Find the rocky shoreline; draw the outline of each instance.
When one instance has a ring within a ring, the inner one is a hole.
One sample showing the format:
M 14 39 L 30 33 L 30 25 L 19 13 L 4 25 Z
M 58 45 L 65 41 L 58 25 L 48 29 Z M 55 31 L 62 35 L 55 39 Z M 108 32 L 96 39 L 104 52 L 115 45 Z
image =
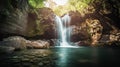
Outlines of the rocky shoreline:
M 0 61 L 2 61 L 0 64 L 1 67 L 4 67 L 2 66 L 7 67 L 54 67 L 55 63 L 53 60 L 56 58 L 51 56 L 53 56 L 51 51 L 44 49 L 46 50 L 42 49 L 36 50 L 38 49 L 34 50 L 33 48 L 32 50 L 28 50 L 20 51 L 15 52 L 9 55 L 5 54 L 7 55 L 2 54 L 4 55 L 0 55 L 0 57 L 3 57 L 1 58 L 0 59 Z
M 47 40 L 28 40 L 20 36 L 10 36 L 12 37 L 5 38 L 1 41 L 0 42 L 0 53 L 10 53 L 16 51 L 28 49 L 47 49 L 51 47 L 58 46 L 59 44 L 59 40 L 55 39 Z M 79 41 L 77 42 L 72 42 L 71 45 L 73 44 L 73 46 L 86 46 L 99 47 L 119 47 L 120 42 L 118 41 L 112 41 L 106 42 L 108 41 L 102 42 L 99 41 L 97 45 L 93 46 L 91 44 L 91 42 L 87 41 Z
M 3 52 L 10 52 L 18 50 L 29 49 L 40 49 L 49 48 L 50 47 L 50 43 L 48 41 L 42 40 L 26 40 L 25 38 L 18 36 L 12 36 L 4 39 L 2 39 L 4 40 L 0 42 L 0 51 Z

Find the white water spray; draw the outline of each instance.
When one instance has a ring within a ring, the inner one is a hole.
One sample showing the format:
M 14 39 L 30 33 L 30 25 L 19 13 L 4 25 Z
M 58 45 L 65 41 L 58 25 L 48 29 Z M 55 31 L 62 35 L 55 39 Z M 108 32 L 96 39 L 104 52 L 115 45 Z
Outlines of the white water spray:
M 72 28 L 70 26 L 70 22 L 71 18 L 70 18 L 69 14 L 67 14 L 61 18 L 58 16 L 55 17 L 55 21 L 57 25 L 58 33 L 58 37 L 60 41 L 60 46 L 65 47 L 72 46 L 68 43 L 70 43 L 70 39 L 71 31 Z

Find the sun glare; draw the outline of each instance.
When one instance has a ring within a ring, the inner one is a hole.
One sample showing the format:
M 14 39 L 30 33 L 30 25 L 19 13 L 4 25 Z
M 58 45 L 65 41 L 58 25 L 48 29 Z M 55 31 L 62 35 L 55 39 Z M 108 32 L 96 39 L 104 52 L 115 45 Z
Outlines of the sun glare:
M 53 2 L 54 2 L 58 5 L 64 5 L 69 1 L 67 0 L 53 0 Z

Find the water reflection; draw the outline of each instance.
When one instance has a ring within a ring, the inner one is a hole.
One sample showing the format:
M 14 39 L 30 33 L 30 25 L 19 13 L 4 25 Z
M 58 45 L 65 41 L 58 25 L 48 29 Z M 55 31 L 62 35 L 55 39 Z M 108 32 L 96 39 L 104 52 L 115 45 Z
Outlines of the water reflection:
M 75 48 L 71 48 L 55 47 L 56 48 L 46 49 L 38 49 L 26 50 L 14 52 L 13 54 L 5 55 L 4 54 L 0 55 L 0 67 L 109 67 L 113 66 L 114 67 L 113 65 L 118 65 L 118 67 L 120 67 L 119 63 L 120 61 L 120 56 L 119 52 L 120 54 L 120 49 L 103 48 L 97 48 L 85 47 Z
M 59 49 L 59 53 L 58 54 L 59 58 L 57 64 L 62 67 L 66 67 L 66 65 L 69 60 L 68 61 L 68 57 L 69 53 L 68 55 L 69 51 L 68 53 L 67 49 L 63 48 L 64 49 Z
M 89 47 L 75 48 L 66 48 L 60 47 L 62 48 L 58 48 L 54 49 L 58 58 L 56 61 L 56 66 L 54 67 L 97 67 L 112 66 L 114 64 L 116 64 L 120 61 L 119 58 L 120 60 L 119 56 L 120 56 L 118 53 L 120 52 L 120 50 L 111 49 L 107 48 L 93 48 Z

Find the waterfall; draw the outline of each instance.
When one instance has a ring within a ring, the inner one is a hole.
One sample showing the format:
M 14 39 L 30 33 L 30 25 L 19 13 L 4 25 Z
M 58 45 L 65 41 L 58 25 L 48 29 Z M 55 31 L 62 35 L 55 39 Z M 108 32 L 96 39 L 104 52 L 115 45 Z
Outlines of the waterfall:
M 70 42 L 71 29 L 72 29 L 70 26 L 70 22 L 71 18 L 70 18 L 69 14 L 64 15 L 61 19 L 59 16 L 57 16 L 55 17 L 55 21 L 57 26 L 58 33 L 58 37 L 60 41 L 60 46 L 66 47 L 71 45 L 69 44 Z

